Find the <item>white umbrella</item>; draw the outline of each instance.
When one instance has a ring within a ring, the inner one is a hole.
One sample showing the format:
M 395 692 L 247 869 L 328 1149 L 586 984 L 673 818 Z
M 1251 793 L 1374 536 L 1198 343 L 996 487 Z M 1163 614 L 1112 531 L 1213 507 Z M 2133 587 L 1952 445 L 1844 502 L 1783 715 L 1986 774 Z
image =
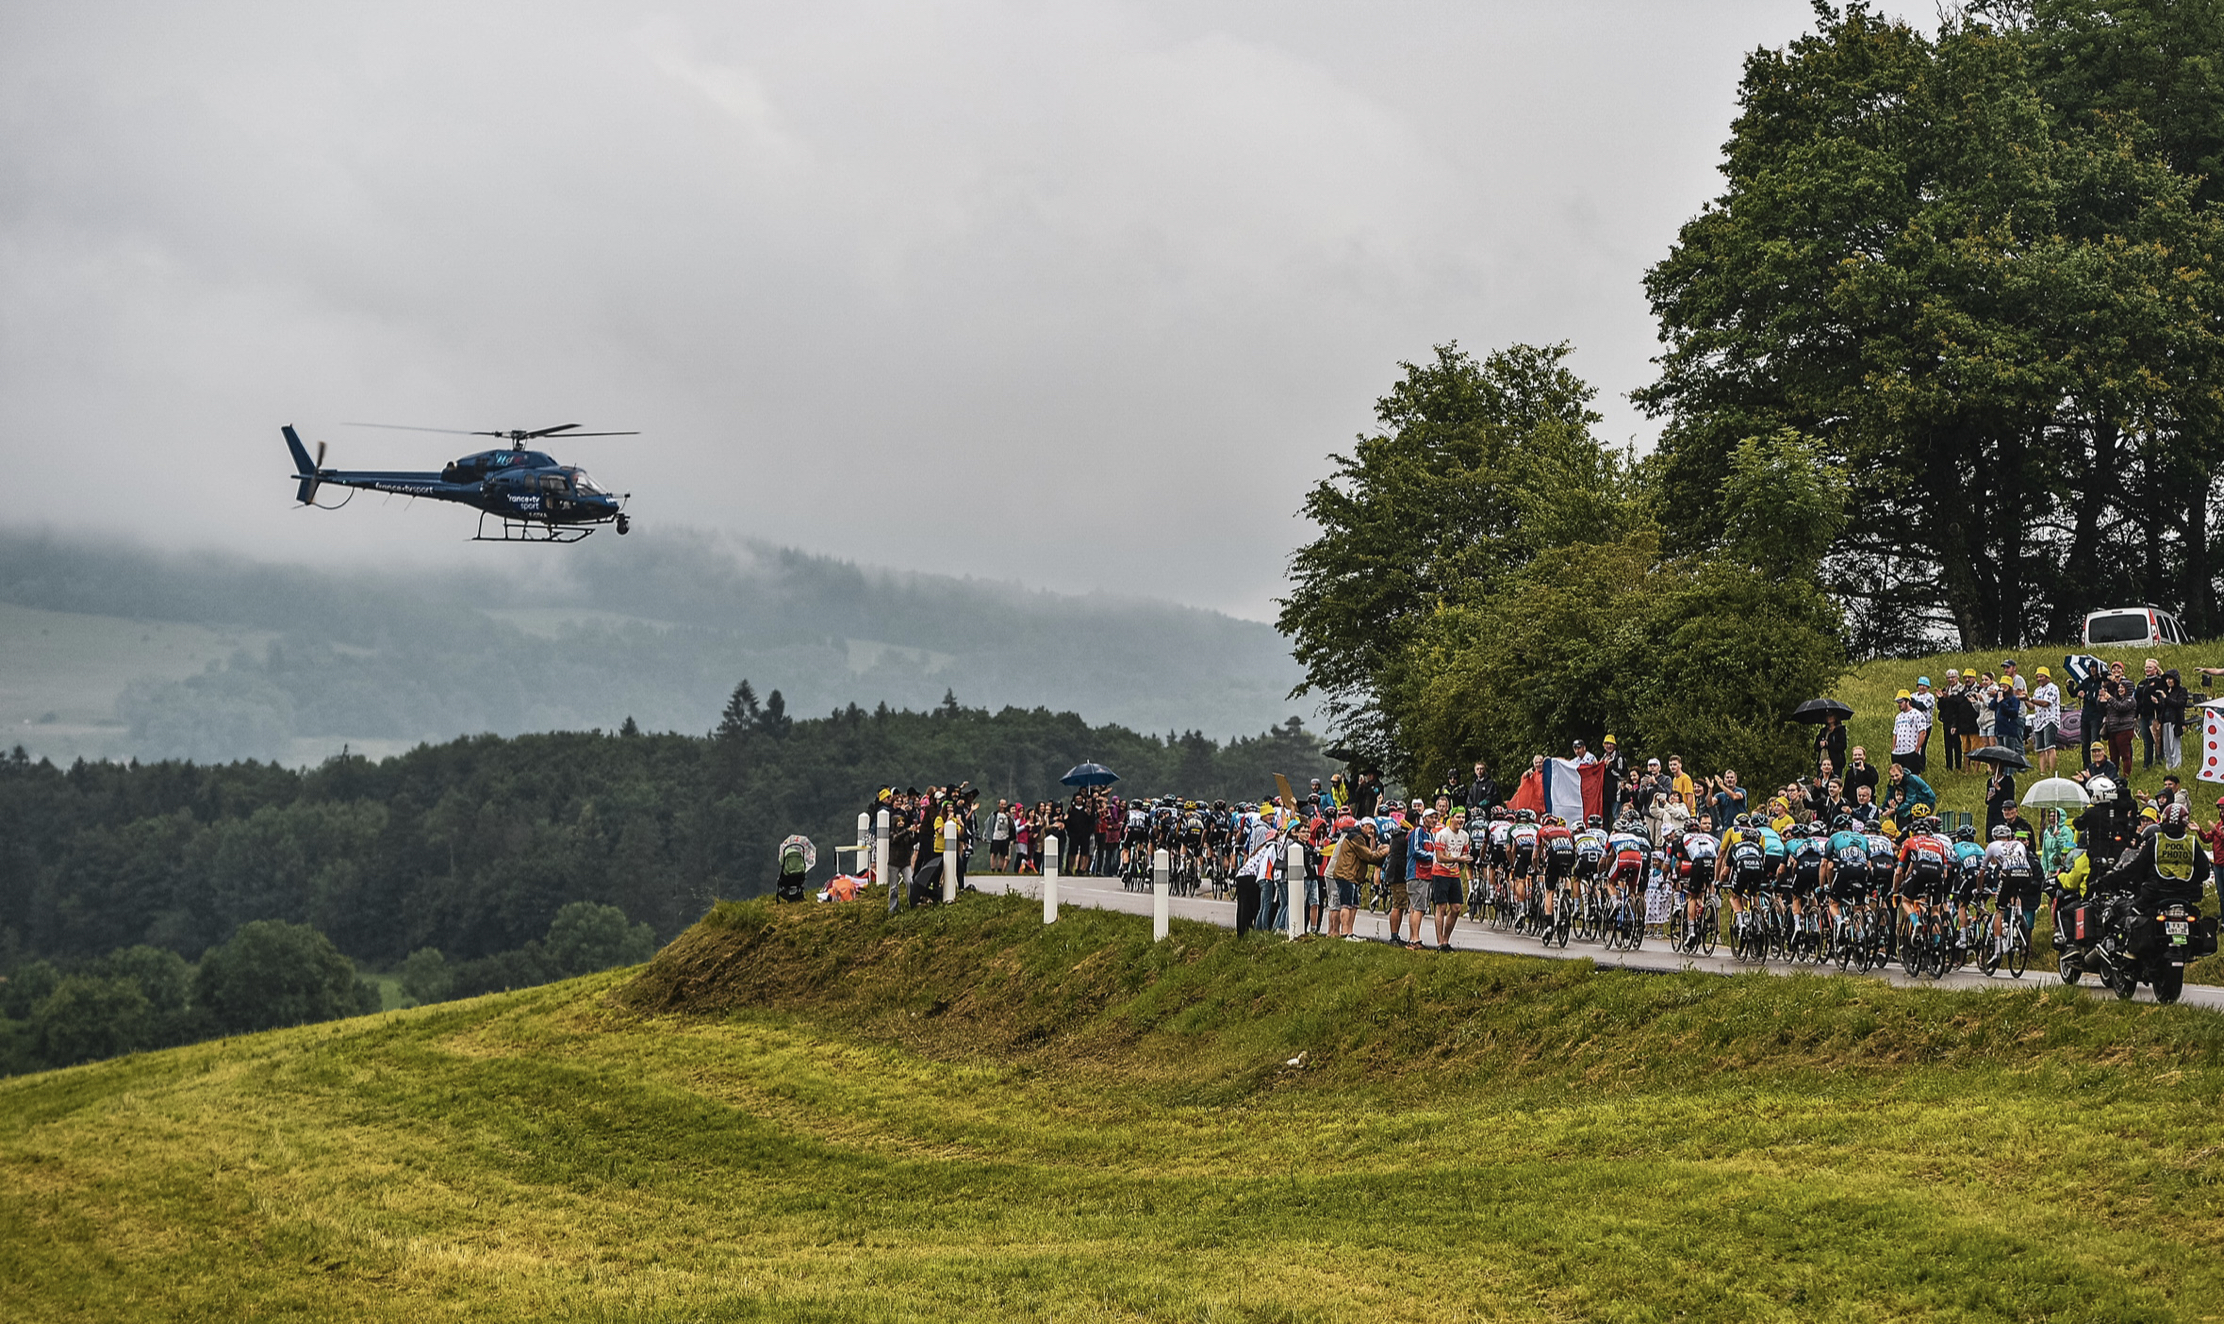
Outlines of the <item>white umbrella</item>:
M 777 849 L 777 856 L 784 857 L 791 846 L 800 847 L 804 857 L 806 868 L 816 868 L 816 847 L 807 836 L 796 834 L 784 839 Z
M 2085 789 L 2075 781 L 2059 777 L 2051 777 L 2038 782 L 2026 790 L 2019 798 L 2020 808 L 2036 811 L 2048 809 L 2062 810 L 2066 816 L 2087 806 L 2091 800 Z

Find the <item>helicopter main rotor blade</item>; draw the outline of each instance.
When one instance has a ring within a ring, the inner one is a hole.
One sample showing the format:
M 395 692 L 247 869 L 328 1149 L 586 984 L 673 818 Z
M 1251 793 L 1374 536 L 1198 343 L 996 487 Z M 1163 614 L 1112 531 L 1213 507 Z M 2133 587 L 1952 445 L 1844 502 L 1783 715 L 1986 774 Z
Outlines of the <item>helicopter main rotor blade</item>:
M 588 437 L 599 437 L 637 435 L 642 435 L 637 431 L 616 431 L 612 432 L 598 432 L 568 433 L 562 440 L 567 440 Z
M 365 422 L 346 422 L 341 425 L 348 426 L 394 430 L 402 430 L 453 435 L 508 435 L 503 433 L 486 433 L 463 430 Z

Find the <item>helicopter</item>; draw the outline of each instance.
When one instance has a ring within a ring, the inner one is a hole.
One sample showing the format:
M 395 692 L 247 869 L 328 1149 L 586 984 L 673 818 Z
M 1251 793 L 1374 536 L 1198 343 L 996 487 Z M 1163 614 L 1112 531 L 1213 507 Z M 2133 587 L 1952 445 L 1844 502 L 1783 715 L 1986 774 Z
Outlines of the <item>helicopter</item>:
M 571 544 L 589 536 L 596 526 L 612 522 L 621 537 L 630 530 L 630 516 L 622 509 L 630 494 L 612 494 L 595 483 L 583 468 L 561 464 L 545 452 L 527 449 L 527 443 L 543 439 L 639 435 L 635 432 L 575 432 L 578 422 L 531 430 L 471 431 L 363 423 L 354 426 L 501 438 L 510 442 L 509 449 L 488 449 L 452 461 L 439 472 L 354 471 L 323 468 L 327 443 L 317 441 L 314 461 L 292 425 L 281 428 L 297 470 L 297 502 L 313 507 L 319 487 L 333 486 L 457 502 L 480 511 L 475 541 Z M 496 518 L 497 530 L 490 535 L 486 520 Z M 353 498 L 353 492 L 338 505 L 317 507 L 335 510 Z

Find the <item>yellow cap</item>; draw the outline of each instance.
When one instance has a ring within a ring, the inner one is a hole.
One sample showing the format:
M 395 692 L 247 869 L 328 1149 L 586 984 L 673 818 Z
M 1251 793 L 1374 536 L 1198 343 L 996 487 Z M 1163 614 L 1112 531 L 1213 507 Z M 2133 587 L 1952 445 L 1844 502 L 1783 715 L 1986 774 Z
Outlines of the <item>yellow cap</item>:
M 1897 825 L 1895 820 L 1887 818 L 1883 820 L 1880 826 L 1881 833 L 1885 835 L 1894 835 L 1897 831 Z
M 2048 667 L 2042 665 L 2036 669 L 2036 675 L 2040 677 L 2050 677 L 2050 671 Z
M 1903 689 L 1898 691 L 1895 697 L 1895 701 L 1902 700 L 1911 700 L 1913 696 L 1910 690 Z
M 2151 805 L 2142 810 L 2141 817 L 2146 820 L 2159 820 L 2159 814 Z
M 1612 744 L 1617 743 L 1616 738 L 1613 734 L 1609 733 L 1602 737 L 1602 744 Z

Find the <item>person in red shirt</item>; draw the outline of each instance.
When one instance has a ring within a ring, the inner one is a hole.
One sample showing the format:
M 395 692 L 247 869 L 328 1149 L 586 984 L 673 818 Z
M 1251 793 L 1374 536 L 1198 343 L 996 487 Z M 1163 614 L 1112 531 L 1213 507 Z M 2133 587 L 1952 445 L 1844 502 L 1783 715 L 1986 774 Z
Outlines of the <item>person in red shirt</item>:
M 2218 823 L 2198 832 L 2199 839 L 2210 847 L 2212 865 L 2224 867 L 2224 818 L 2220 818 Z M 2224 812 L 2224 798 L 2220 798 L 2217 803 L 2220 812 Z

